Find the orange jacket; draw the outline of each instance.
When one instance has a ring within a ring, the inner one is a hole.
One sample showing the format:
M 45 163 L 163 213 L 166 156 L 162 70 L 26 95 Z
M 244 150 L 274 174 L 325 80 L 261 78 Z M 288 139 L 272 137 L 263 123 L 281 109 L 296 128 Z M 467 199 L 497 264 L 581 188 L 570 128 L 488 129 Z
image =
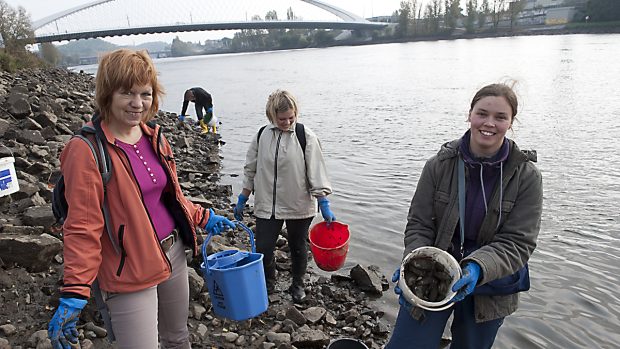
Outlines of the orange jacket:
M 90 148 L 82 139 L 74 138 L 68 142 L 60 156 L 62 173 L 66 184 L 65 195 L 69 209 L 63 226 L 64 242 L 64 285 L 60 288 L 63 294 L 90 297 L 90 286 L 97 277 L 102 290 L 113 293 L 133 292 L 154 286 L 168 279 L 171 272 L 171 264 L 161 247 L 151 219 L 142 200 L 142 194 L 127 157 L 121 149 L 114 145 L 114 138 L 108 130 L 106 124 L 102 122 L 102 127 L 107 139 L 106 145 L 112 162 L 112 176 L 106 187 L 108 204 L 116 246 L 120 247 L 121 253 L 117 253 L 105 229 L 102 208 L 104 195 L 102 179 Z M 142 131 L 150 140 L 168 177 L 168 185 L 163 194 L 166 205 L 174 217 L 183 244 L 193 249 L 194 255 L 198 254 L 195 226 L 205 227 L 210 211 L 190 202 L 183 194 L 179 185 L 172 149 L 167 140 L 162 136 L 158 124 L 153 128 L 141 123 Z M 158 153 L 158 137 L 161 137 L 160 148 Z

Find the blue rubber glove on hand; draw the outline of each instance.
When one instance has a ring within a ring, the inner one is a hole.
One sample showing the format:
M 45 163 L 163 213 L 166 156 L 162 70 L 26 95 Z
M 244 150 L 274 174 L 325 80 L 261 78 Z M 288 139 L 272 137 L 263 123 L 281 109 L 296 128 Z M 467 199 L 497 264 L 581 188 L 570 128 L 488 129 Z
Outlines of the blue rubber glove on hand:
M 329 223 L 336 220 L 336 218 L 332 212 L 330 208 L 330 204 L 328 199 L 325 197 L 321 197 L 319 198 L 318 199 L 318 204 L 322 215 L 325 221 Z
M 392 282 L 397 283 L 394 287 L 394 293 L 398 295 L 399 297 L 399 304 L 409 313 L 411 313 L 413 309 L 413 306 L 406 300 L 402 294 L 402 290 L 399 286 L 400 272 L 400 268 L 397 268 L 392 276 Z
M 481 269 L 480 265 L 475 262 L 469 262 L 462 268 L 463 274 L 461 278 L 453 285 L 452 290 L 457 293 L 451 301 L 456 303 L 462 300 L 473 292 L 477 284 L 480 277 Z
M 206 232 L 213 235 L 218 235 L 222 233 L 227 227 L 234 230 L 237 226 L 225 217 L 218 215 L 214 213 L 213 209 L 209 209 L 209 218 L 205 227 Z
M 54 349 L 71 349 L 71 343 L 76 344 L 78 343 L 78 332 L 76 328 L 76 324 L 78 320 L 81 311 L 87 303 L 88 300 L 76 298 L 60 298 L 59 305 L 55 313 L 48 326 L 48 336 Z
M 237 203 L 234 208 L 233 213 L 234 211 L 234 216 L 236 220 L 241 221 L 243 220 L 243 212 L 246 204 L 249 198 L 243 194 L 239 194 Z
M 180 121 L 184 121 L 186 117 L 186 115 L 180 114 L 182 115 L 178 115 L 179 122 Z

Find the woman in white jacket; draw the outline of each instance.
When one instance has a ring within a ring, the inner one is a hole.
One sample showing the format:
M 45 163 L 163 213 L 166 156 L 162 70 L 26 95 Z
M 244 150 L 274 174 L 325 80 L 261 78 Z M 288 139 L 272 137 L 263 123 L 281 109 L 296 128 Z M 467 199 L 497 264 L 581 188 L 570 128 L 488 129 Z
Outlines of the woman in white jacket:
M 262 253 L 268 292 L 272 293 L 275 289 L 276 267 L 274 256 L 274 250 L 279 233 L 286 222 L 292 267 L 292 283 L 289 290 L 295 303 L 302 303 L 306 298 L 303 279 L 307 268 L 307 241 L 309 227 L 317 211 L 316 201 L 325 220 L 331 222 L 335 220 L 327 198 L 332 192 L 319 139 L 309 128 L 297 123 L 299 109 L 295 97 L 287 91 L 277 90 L 269 96 L 266 107 L 266 115 L 271 124 L 261 128 L 253 138 L 247 153 L 244 174 L 243 188 L 234 211 L 236 220 L 242 220 L 243 212 L 250 193 L 255 192 L 254 213 L 256 217 L 256 244 L 257 252 Z

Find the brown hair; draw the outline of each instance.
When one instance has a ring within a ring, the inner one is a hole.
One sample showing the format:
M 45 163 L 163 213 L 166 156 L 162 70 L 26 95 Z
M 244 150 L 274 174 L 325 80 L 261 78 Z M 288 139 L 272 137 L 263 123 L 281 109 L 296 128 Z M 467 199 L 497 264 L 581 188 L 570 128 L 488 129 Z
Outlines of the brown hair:
M 266 106 L 266 115 L 269 121 L 274 124 L 276 123 L 276 117 L 277 113 L 281 112 L 285 112 L 291 109 L 294 111 L 295 117 L 298 117 L 298 107 L 297 102 L 294 96 L 289 92 L 285 90 L 280 90 L 278 89 L 269 95 L 268 100 Z
M 153 88 L 152 97 L 152 104 L 145 117 L 144 122 L 151 120 L 155 115 L 159 109 L 159 102 L 164 93 L 163 89 L 157 78 L 157 72 L 153 63 L 146 50 L 137 51 L 126 49 L 118 49 L 102 56 L 100 60 L 96 76 L 96 89 L 95 96 L 96 104 L 102 120 L 108 120 L 110 116 L 110 110 L 113 94 L 121 89 L 128 90 L 137 85 L 149 85 Z
M 512 109 L 511 122 L 516 120 L 516 116 L 518 111 L 518 99 L 513 89 L 514 85 L 510 86 L 504 83 L 497 83 L 493 84 L 487 85 L 477 91 L 471 102 L 470 109 L 470 114 L 473 109 L 476 103 L 483 98 L 491 96 L 498 97 L 504 97 Z

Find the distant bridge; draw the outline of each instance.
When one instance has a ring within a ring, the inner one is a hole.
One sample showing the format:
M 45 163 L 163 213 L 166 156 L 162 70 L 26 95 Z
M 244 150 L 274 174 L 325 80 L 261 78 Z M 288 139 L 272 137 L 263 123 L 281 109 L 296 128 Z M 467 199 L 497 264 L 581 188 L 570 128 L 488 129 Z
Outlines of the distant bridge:
M 160 0 L 98 0 L 87 4 L 78 6 L 49 16 L 33 23 L 35 34 L 35 42 L 39 43 L 103 37 L 177 32 L 255 29 L 331 29 L 370 30 L 384 28 L 385 23 L 370 22 L 363 18 L 347 11 L 318 0 L 271 0 L 267 1 L 247 0 L 186 0 L 180 5 L 178 1 Z M 288 19 L 282 20 L 275 18 L 263 19 L 271 10 L 280 15 L 286 13 Z

